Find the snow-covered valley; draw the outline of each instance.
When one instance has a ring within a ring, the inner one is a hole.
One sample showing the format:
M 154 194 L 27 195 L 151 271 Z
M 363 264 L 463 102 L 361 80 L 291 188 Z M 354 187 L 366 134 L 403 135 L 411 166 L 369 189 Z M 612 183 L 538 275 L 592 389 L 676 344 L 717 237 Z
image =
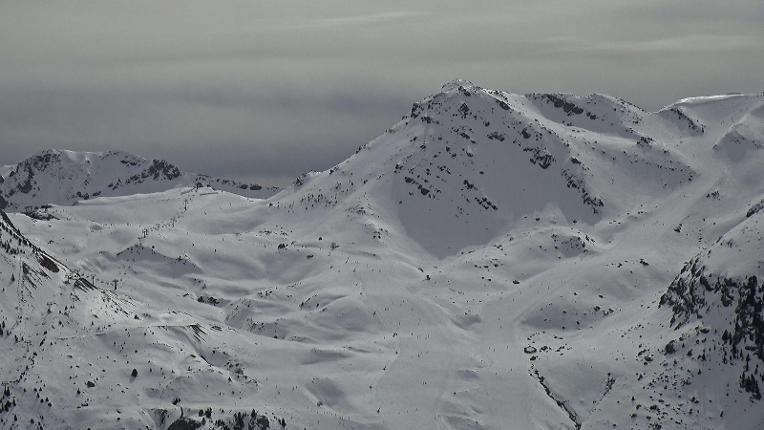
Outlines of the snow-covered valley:
M 161 160 L 145 160 L 128 154 L 49 151 L 2 170 L 0 244 L 0 428 L 299 429 L 756 429 L 764 427 L 764 268 L 764 95 L 732 95 L 683 99 L 653 114 L 618 98 L 601 95 L 517 94 L 487 89 L 457 79 L 413 106 L 400 122 L 330 170 L 306 173 L 283 191 L 186 173 Z

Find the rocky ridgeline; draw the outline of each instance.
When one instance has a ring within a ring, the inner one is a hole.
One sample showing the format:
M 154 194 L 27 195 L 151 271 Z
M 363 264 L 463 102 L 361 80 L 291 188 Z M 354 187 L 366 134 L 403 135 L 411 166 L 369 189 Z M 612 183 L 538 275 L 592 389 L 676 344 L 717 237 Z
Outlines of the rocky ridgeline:
M 51 204 L 73 204 L 79 201 L 104 196 L 114 196 L 161 191 L 182 186 L 210 187 L 250 197 L 263 198 L 276 193 L 277 188 L 245 183 L 239 181 L 186 172 L 168 161 L 155 159 L 149 160 L 120 151 L 110 151 L 103 153 L 90 153 L 55 150 L 46 150 L 22 161 L 12 168 L 0 182 L 0 208 L 8 210 L 23 210 Z
M 764 214 L 753 212 L 737 228 L 722 237 L 709 250 L 698 255 L 686 263 L 660 300 L 660 305 L 671 309 L 671 324 L 679 330 L 686 326 L 695 324 L 694 332 L 679 340 L 670 342 L 665 349 L 666 354 L 676 354 L 681 348 L 685 356 L 694 356 L 704 364 L 707 371 L 711 372 L 719 366 L 736 369 L 740 387 L 750 394 L 752 399 L 760 400 L 764 386 L 764 286 L 760 264 L 755 258 L 761 255 L 760 241 L 762 233 L 761 224 Z

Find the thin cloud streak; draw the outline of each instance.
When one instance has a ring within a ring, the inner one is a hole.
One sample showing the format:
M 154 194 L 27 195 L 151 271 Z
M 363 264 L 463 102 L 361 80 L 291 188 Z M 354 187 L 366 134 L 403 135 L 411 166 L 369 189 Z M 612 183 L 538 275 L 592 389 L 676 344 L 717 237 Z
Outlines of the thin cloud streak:
M 303 28 L 318 28 L 333 27 L 347 25 L 353 25 L 375 23 L 382 23 L 394 21 L 398 21 L 410 18 L 427 16 L 426 12 L 416 11 L 394 11 L 390 12 L 379 13 L 364 15 L 350 16 L 322 19 L 305 25 Z
M 697 34 L 678 37 L 635 41 L 613 41 L 587 40 L 567 38 L 548 39 L 546 43 L 550 52 L 569 53 L 587 55 L 617 55 L 684 54 L 710 53 L 733 50 L 737 52 L 751 50 L 757 50 L 762 48 L 762 41 L 759 37 L 748 35 L 726 35 Z

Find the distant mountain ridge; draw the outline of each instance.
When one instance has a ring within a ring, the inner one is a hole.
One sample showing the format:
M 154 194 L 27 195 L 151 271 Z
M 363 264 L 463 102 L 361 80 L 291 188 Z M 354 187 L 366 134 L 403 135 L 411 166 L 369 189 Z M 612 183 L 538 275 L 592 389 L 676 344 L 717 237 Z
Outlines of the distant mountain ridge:
M 253 198 L 267 198 L 279 190 L 275 187 L 269 187 L 201 174 L 183 171 L 172 163 L 159 159 L 147 159 L 122 151 L 92 152 L 78 152 L 65 150 L 49 149 L 34 155 L 13 166 L 5 166 L 0 177 L 0 209 L 17 210 L 51 204 L 70 205 L 79 201 L 103 196 L 107 197 L 149 193 L 185 186 L 206 186 Z

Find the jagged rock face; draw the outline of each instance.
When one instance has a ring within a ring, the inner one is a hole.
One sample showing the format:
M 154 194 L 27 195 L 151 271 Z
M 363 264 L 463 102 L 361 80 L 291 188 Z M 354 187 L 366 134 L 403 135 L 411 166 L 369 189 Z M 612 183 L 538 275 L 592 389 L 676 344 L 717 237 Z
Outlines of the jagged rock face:
M 706 371 L 711 372 L 718 370 L 717 366 L 734 368 L 739 372 L 738 381 L 740 387 L 750 394 L 753 399 L 760 400 L 764 382 L 764 285 L 761 281 L 764 272 L 758 259 L 762 254 L 763 214 L 749 212 L 748 216 L 737 226 L 718 240 L 714 245 L 688 262 L 661 297 L 660 304 L 671 309 L 671 324 L 678 329 L 693 323 L 698 324 L 693 334 L 703 345 L 702 352 L 698 353 L 707 364 Z M 673 342 L 670 347 L 672 354 L 677 347 Z
M 758 400 L 762 398 L 760 385 L 764 386 L 764 375 L 760 372 L 764 367 L 764 287 L 755 275 L 744 279 L 733 279 L 705 274 L 701 265 L 695 274 L 689 277 L 676 279 L 661 300 L 661 304 L 670 306 L 674 314 L 672 322 L 680 326 L 688 322 L 709 317 L 718 317 L 723 320 L 723 327 L 715 327 L 711 340 L 715 342 L 722 357 L 722 363 L 732 365 L 739 363 L 745 363 L 739 377 L 739 386 L 750 394 L 753 399 Z M 676 348 L 673 343 L 667 347 L 667 353 L 673 353 Z M 710 328 L 702 328 L 700 333 L 709 334 Z M 704 361 L 708 359 L 704 350 L 701 357 Z M 723 330 L 719 338 L 719 330 Z M 697 264 L 696 260 L 690 264 Z
M 250 197 L 268 197 L 278 190 L 255 184 L 246 184 L 237 181 L 184 172 L 176 166 L 164 160 L 149 160 L 119 151 L 100 153 L 77 152 L 56 150 L 46 150 L 19 163 L 9 171 L 0 186 L 0 206 L 11 211 L 53 204 L 65 205 L 102 196 L 117 196 L 160 191 L 183 186 L 209 186 Z

